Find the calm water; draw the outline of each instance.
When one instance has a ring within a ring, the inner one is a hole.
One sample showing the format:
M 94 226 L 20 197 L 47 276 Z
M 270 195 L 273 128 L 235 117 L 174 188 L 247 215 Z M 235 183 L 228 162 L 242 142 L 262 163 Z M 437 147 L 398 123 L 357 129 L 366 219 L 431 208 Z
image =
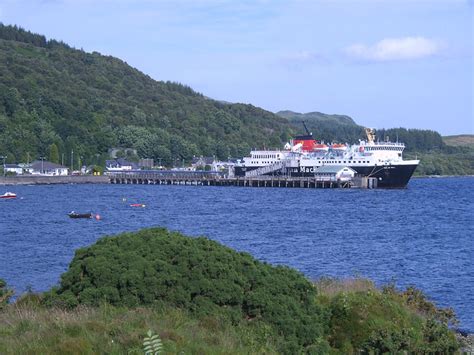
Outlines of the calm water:
M 20 293 L 28 287 L 40 291 L 57 284 L 60 276 L 67 268 L 76 248 L 92 244 L 99 237 L 151 226 L 163 226 L 192 235 L 205 235 L 235 249 L 249 252 L 259 259 L 276 264 L 285 264 L 297 268 L 312 278 L 327 275 L 344 277 L 358 275 L 370 277 L 379 284 L 394 281 L 400 286 L 413 284 L 422 289 L 440 305 L 453 307 L 458 314 L 463 328 L 474 331 L 474 221 L 473 204 L 474 178 L 413 179 L 407 190 L 330 190 L 210 187 L 119 185 L 71 185 L 6 187 L 19 195 L 17 200 L 0 200 L 0 277 L 4 279 Z M 104 220 L 72 220 L 66 216 L 70 210 L 99 213 Z M 147 208 L 130 208 L 129 203 L 145 203 Z

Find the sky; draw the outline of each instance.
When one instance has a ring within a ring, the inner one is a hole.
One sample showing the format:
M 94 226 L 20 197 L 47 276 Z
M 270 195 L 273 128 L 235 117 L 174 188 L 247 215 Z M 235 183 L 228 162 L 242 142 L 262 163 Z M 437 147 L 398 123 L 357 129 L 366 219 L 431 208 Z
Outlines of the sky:
M 118 57 L 157 80 L 168 80 L 183 83 L 211 98 L 232 102 L 250 103 L 273 112 L 284 110 L 346 114 L 362 125 L 379 128 L 400 127 L 438 130 L 442 135 L 474 134 L 474 0 L 302 0 L 298 1 L 262 0 L 247 1 L 229 0 L 173 0 L 169 1 L 121 0 L 110 1 L 74 0 L 0 0 L 0 22 L 18 25 L 28 30 L 65 42 L 74 47 Z

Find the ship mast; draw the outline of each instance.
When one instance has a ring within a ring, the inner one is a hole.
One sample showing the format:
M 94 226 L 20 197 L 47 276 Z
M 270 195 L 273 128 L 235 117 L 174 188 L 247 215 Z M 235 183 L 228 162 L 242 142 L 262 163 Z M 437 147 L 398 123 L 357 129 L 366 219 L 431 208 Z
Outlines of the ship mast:
M 302 121 L 303 124 L 306 132 L 308 134 L 306 135 L 312 136 L 312 132 L 309 131 L 305 123 L 305 121 Z
M 365 132 L 367 137 L 368 143 L 374 143 L 375 139 L 375 129 L 371 128 L 365 128 Z

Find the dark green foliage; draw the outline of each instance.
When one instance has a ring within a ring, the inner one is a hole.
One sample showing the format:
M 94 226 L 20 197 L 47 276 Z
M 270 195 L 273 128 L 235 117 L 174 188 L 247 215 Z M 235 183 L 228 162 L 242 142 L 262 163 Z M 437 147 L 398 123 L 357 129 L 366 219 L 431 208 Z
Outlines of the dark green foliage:
M 452 323 L 455 319 L 452 311 L 448 309 L 439 309 L 420 291 L 412 287 L 401 292 L 396 290 L 392 285 L 384 288 L 382 292 L 369 285 L 365 290 L 355 288 L 356 283 L 345 290 L 329 296 L 319 296 L 320 301 L 328 305 L 331 314 L 328 340 L 331 346 L 343 353 L 388 353 L 392 354 L 405 352 L 410 353 L 453 353 L 460 347 L 453 332 L 448 329 L 448 323 Z M 346 291 L 352 287 L 355 291 Z
M 13 295 L 15 293 L 10 289 L 8 288 L 6 282 L 2 279 L 0 279 L 0 310 L 4 308 L 6 306 Z
M 49 153 L 49 161 L 50 161 L 57 164 L 59 163 L 59 151 L 57 145 L 54 143 L 53 142 L 50 146 Z
M 215 156 L 221 159 L 248 154 L 252 146 L 277 147 L 281 146 L 281 137 L 289 137 L 291 129 L 287 121 L 271 113 L 250 105 L 236 104 L 224 104 L 207 98 L 184 85 L 177 83 L 156 81 L 116 58 L 74 49 L 16 27 L 0 25 L 0 152 L 14 154 L 17 160 L 23 160 L 28 153 L 34 160 L 40 155 L 48 155 L 50 146 L 56 144 L 61 155 L 69 157 L 72 149 L 77 160 L 81 155 L 86 162 L 94 161 L 97 154 L 105 154 L 110 147 L 136 148 L 140 157 L 160 159 L 163 164 L 171 165 L 176 159 L 189 161 L 194 155 Z
M 282 337 L 282 352 L 295 353 L 308 346 L 324 347 L 323 332 L 323 312 L 316 302 L 316 291 L 312 284 L 296 271 L 286 267 L 274 267 L 256 260 L 246 253 L 238 253 L 206 238 L 189 238 L 177 233 L 171 233 L 163 229 L 149 229 L 134 233 L 128 233 L 115 237 L 103 238 L 91 247 L 78 250 L 68 270 L 62 277 L 58 297 L 59 302 L 71 306 L 79 304 L 97 305 L 105 301 L 117 306 L 129 306 L 165 304 L 188 310 L 199 317 L 221 314 L 236 324 L 243 319 L 253 322 L 262 322 L 271 326 L 275 333 Z
M 437 151 L 427 152 L 413 152 L 405 154 L 405 158 L 413 159 L 415 158 L 420 159 L 420 164 L 415 172 L 418 175 L 474 175 L 474 149 L 461 147 L 449 147 L 444 150 L 448 152 Z M 451 151 L 452 148 L 455 151 Z

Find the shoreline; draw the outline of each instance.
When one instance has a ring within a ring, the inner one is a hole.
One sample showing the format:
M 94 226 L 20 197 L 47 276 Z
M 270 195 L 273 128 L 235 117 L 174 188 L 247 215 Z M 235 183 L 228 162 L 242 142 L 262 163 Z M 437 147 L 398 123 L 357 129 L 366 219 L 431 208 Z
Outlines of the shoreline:
M 100 175 L 102 176 L 92 175 L 79 175 L 75 176 L 71 175 L 65 176 L 36 176 L 30 175 L 26 176 L 14 176 L 0 177 L 0 185 L 38 185 L 61 184 L 109 184 L 110 180 L 108 176 Z

